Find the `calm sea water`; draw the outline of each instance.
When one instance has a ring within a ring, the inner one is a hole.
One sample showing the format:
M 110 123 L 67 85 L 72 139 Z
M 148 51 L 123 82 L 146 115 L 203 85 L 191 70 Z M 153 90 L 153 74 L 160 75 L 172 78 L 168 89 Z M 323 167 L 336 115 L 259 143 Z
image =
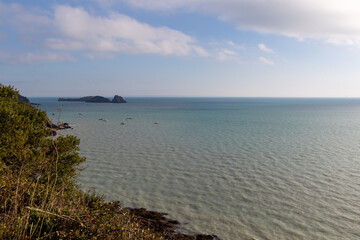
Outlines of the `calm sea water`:
M 95 188 L 98 193 L 105 195 L 107 200 L 120 200 L 124 206 L 139 207 L 169 213 L 170 217 L 180 221 L 184 231 L 215 234 L 225 240 L 248 239 L 360 239 L 360 99 L 297 99 L 215 98 L 127 98 L 128 104 L 113 104 L 70 102 L 58 102 L 53 98 L 31 98 L 32 102 L 42 103 L 41 108 L 48 111 L 48 115 L 56 121 L 59 116 L 58 108 L 62 109 L 60 120 L 71 124 L 75 128 L 61 133 L 77 135 L 81 140 L 80 153 L 87 158 L 87 168 L 79 175 L 79 181 L 85 190 Z

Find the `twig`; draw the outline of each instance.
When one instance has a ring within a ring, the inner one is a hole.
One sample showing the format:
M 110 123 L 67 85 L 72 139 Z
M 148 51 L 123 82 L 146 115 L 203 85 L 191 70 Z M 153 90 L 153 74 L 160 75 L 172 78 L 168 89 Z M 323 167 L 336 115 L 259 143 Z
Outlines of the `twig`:
M 63 219 L 68 220 L 74 221 L 80 223 L 80 224 L 83 228 L 84 224 L 82 222 L 67 216 L 64 216 L 53 213 L 46 211 L 45 211 L 41 209 L 31 207 L 27 206 L 24 207 L 30 210 L 36 211 L 47 214 L 58 217 Z
M 60 233 L 66 233 L 62 231 L 58 231 L 56 232 L 52 232 L 42 237 L 41 239 L 44 239 L 52 235 L 54 235 Z

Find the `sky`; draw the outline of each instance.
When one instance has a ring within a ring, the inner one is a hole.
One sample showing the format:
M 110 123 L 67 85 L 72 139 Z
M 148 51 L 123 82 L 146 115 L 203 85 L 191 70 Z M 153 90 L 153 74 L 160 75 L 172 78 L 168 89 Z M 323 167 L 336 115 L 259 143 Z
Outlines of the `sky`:
M 0 84 L 14 86 L 24 95 L 30 97 L 48 97 L 97 95 L 112 96 L 116 94 L 127 97 L 146 96 L 171 97 L 360 97 L 360 1 L 356 0 L 171 0 L 21 0 L 0 0 Z

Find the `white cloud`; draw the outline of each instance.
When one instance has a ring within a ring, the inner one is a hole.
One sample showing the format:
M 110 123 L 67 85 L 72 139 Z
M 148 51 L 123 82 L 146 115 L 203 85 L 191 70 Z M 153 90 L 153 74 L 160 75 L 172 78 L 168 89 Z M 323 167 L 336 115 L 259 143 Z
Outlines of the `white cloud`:
M 300 40 L 309 38 L 323 40 L 327 42 L 343 45 L 355 45 L 360 46 L 360 1 L 356 0 L 272 0 L 175 0 L 121 0 L 133 6 L 146 9 L 166 11 L 177 9 L 186 9 L 189 11 L 203 12 L 213 14 L 226 21 L 233 22 L 240 30 L 249 30 L 267 34 L 276 34 L 296 38 Z
M 259 56 L 259 60 L 263 63 L 270 65 L 273 65 L 276 64 L 272 61 L 266 58 L 261 56 L 260 58 Z
M 242 45 L 235 44 L 233 41 L 227 41 L 226 43 L 230 46 L 240 50 L 246 50 L 246 48 Z
M 234 50 L 234 51 L 241 50 L 245 51 L 246 49 L 247 48 L 243 45 L 238 44 L 233 42 L 234 41 L 218 41 L 212 40 L 208 42 L 208 45 L 214 47 L 228 48 Z
M 55 10 L 55 25 L 61 34 L 61 38 L 52 38 L 47 40 L 47 45 L 53 49 L 70 50 L 80 50 L 106 52 L 121 52 L 131 54 L 145 54 L 150 53 L 155 54 L 184 56 L 194 54 L 202 56 L 207 56 L 208 54 L 206 50 L 195 44 L 196 40 L 190 36 L 178 31 L 165 27 L 160 27 L 156 28 L 144 23 L 138 21 L 125 15 L 114 13 L 107 17 L 100 17 L 91 15 L 83 9 L 79 8 L 73 8 L 69 6 L 57 6 Z
M 75 58 L 68 54 L 50 52 L 42 54 L 31 53 L 19 54 L 12 54 L 7 52 L 1 51 L 0 52 L 0 61 L 1 63 L 12 64 L 16 65 L 17 64 L 29 64 L 39 62 L 49 62 L 70 61 L 75 61 Z
M 266 46 L 265 44 L 258 44 L 258 48 L 262 51 L 270 53 L 274 53 L 274 51 Z
M 46 12 L 39 9 L 26 9 L 18 4 L 6 4 L 0 2 L 0 25 L 5 25 L 17 31 L 20 35 L 20 39 L 28 45 L 30 44 L 44 50 L 61 50 L 66 52 L 73 51 L 84 51 L 83 55 L 93 56 L 101 56 L 119 52 L 130 54 L 152 54 L 186 56 L 191 55 L 206 56 L 210 55 L 205 49 L 196 43 L 196 39 L 179 31 L 166 27 L 153 27 L 148 24 L 140 22 L 128 16 L 116 13 L 112 13 L 107 16 L 102 17 L 91 14 L 84 9 L 58 5 L 54 7 L 54 12 Z M 28 62 L 41 60 L 32 55 L 23 55 L 21 56 L 7 56 L 15 62 Z M 45 55 L 51 59 L 51 55 Z
M 181 7 L 193 7 L 198 6 L 199 3 L 206 3 L 206 0 L 123 0 L 121 1 L 126 2 L 133 6 L 141 8 L 149 9 L 154 10 L 169 10 Z M 109 1 L 110 0 L 96 0 L 98 1 L 105 4 L 105 3 Z
M 227 49 L 222 49 L 218 51 L 217 55 L 217 59 L 221 61 L 231 60 L 235 60 L 238 55 L 237 53 L 231 50 Z

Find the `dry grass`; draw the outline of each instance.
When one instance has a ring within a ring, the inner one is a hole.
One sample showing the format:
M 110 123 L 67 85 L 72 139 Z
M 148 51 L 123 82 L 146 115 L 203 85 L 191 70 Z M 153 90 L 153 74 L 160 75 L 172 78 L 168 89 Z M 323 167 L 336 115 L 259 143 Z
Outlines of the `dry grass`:
M 141 227 L 139 222 L 132 216 L 124 211 L 121 211 L 121 206 L 117 203 L 106 203 L 103 198 L 98 196 L 92 192 L 84 192 L 80 190 L 73 180 L 64 180 L 58 176 L 58 163 L 60 160 L 58 153 L 49 160 L 46 155 L 39 156 L 41 164 L 34 168 L 33 164 L 30 165 L 25 153 L 20 169 L 12 172 L 7 170 L 6 166 L 1 163 L 0 170 L 0 199 L 1 203 L 0 216 L 0 239 L 117 239 L 162 239 L 162 237 L 145 228 Z M 55 145 L 57 140 L 53 139 Z

